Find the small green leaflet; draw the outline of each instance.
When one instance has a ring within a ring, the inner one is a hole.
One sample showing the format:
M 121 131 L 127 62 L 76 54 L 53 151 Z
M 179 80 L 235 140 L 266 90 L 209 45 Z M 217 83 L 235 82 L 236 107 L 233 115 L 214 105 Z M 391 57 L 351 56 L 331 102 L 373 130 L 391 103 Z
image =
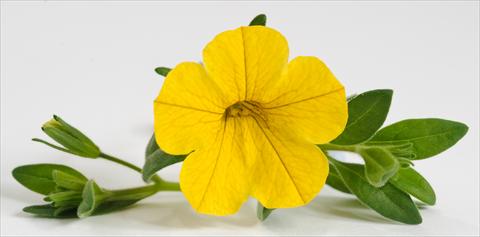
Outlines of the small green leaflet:
M 425 159 L 436 155 L 446 150 L 458 142 L 467 132 L 468 128 L 465 124 L 453 121 L 433 118 L 429 118 L 425 119 L 410 119 L 401 121 L 388 126 L 378 131 L 375 135 L 366 145 L 383 145 L 394 144 L 400 141 L 413 143 L 413 153 L 416 155 L 411 159 Z
M 155 67 L 155 72 L 160 75 L 166 77 L 168 74 L 172 69 L 171 69 L 167 67 L 157 67 L 156 69 Z
M 250 23 L 249 26 L 266 26 L 266 24 L 267 18 L 265 14 L 261 14 L 257 15 Z
M 342 145 L 348 145 L 357 144 L 367 140 L 382 126 L 388 114 L 391 102 L 393 91 L 386 89 L 381 90 L 372 90 L 350 98 L 348 102 L 348 111 L 349 115 L 346 127 L 342 134 L 330 143 Z
M 47 195 L 56 190 L 57 184 L 54 179 L 53 174 L 55 170 L 60 171 L 67 174 L 71 177 L 75 177 L 79 180 L 88 180 L 81 173 L 67 166 L 54 164 L 34 164 L 32 165 L 28 165 L 22 166 L 15 168 L 12 172 L 13 177 L 20 183 L 24 186 L 32 191 L 42 194 Z
M 412 168 L 405 168 L 399 170 L 397 174 L 391 178 L 389 182 L 399 189 L 411 195 L 421 201 L 429 205 L 434 205 L 436 201 L 436 197 L 435 193 L 433 189 L 426 179 L 417 172 Z
M 330 160 L 348 188 L 360 201 L 378 213 L 390 219 L 409 224 L 420 224 L 422 221 L 419 211 L 409 195 L 401 191 L 392 185 L 388 183 L 381 188 L 377 188 L 370 184 L 369 184 L 364 175 L 364 169 L 362 165 L 339 162 L 332 158 Z

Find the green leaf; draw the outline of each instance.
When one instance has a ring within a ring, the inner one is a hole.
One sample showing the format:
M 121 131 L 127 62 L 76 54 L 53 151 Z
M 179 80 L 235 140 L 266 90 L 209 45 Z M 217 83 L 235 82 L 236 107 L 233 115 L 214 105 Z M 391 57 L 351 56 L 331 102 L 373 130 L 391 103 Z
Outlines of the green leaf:
M 267 18 L 265 14 L 260 14 L 258 15 L 250 22 L 249 26 L 254 26 L 258 25 L 259 26 L 265 26 L 266 24 Z
M 257 202 L 257 218 L 261 221 L 263 221 L 268 218 L 268 217 L 274 209 L 265 208 L 260 202 Z
M 47 195 L 56 190 L 56 184 L 53 177 L 53 171 L 57 170 L 78 178 L 79 179 L 87 179 L 81 173 L 67 166 L 54 164 L 34 164 L 32 165 L 28 165 L 22 166 L 15 168 L 12 172 L 13 177 L 20 183 L 24 186 L 32 191 L 42 194 Z
M 78 217 L 83 218 L 87 217 L 93 214 L 95 210 L 109 195 L 100 188 L 93 180 L 89 180 L 86 184 L 82 194 L 83 199 L 79 206 L 77 210 L 77 213 Z
M 401 121 L 388 126 L 380 130 L 367 144 L 374 145 L 382 144 L 382 145 L 399 142 L 399 141 L 413 143 L 413 151 L 415 155 L 412 159 L 425 159 L 436 155 L 446 150 L 458 142 L 467 132 L 468 128 L 465 124 L 453 121 L 431 118 L 425 119 L 410 119 Z
M 335 189 L 342 192 L 346 193 L 351 194 L 351 193 L 345 185 L 344 182 L 341 177 L 336 170 L 332 164 L 329 164 L 329 174 L 326 181 L 326 184 Z
M 167 67 L 157 67 L 156 69 L 155 67 L 155 72 L 158 74 L 164 76 L 165 78 L 168 74 L 172 69 L 171 69 Z
M 52 174 L 53 179 L 57 186 L 63 188 L 70 190 L 73 190 L 82 191 L 86 182 L 89 181 L 84 177 L 78 177 L 58 170 L 54 170 Z
M 145 154 L 146 158 L 145 163 L 142 170 L 142 176 L 144 181 L 148 182 L 152 177 L 154 175 L 160 170 L 166 167 L 174 164 L 180 162 L 184 161 L 187 155 L 171 155 L 166 153 L 159 148 L 155 140 L 154 136 L 153 134 L 147 146 Z
M 153 134 L 150 139 L 147 145 L 145 152 L 145 158 L 146 158 L 157 150 L 159 149 L 159 147 L 156 142 L 155 137 L 155 135 Z
M 110 213 L 116 211 L 121 210 L 131 205 L 132 205 L 141 200 L 142 199 L 131 199 L 133 200 L 128 200 L 110 201 L 106 201 L 100 204 L 95 210 L 93 214 L 94 215 L 100 215 Z
M 389 152 L 387 150 L 380 148 L 367 148 L 359 150 L 359 153 L 365 161 L 365 174 L 367 179 L 370 184 L 376 187 L 381 187 L 386 184 L 391 177 L 394 176 L 400 167 L 398 160 Z
M 396 187 L 388 183 L 381 188 L 377 188 L 370 184 L 369 184 L 364 175 L 364 169 L 362 165 L 345 163 L 337 161 L 332 158 L 330 160 L 350 191 L 364 204 L 383 216 L 407 224 L 420 224 L 422 221 L 419 211 L 409 195 L 396 188 Z
M 160 170 L 168 166 L 184 161 L 186 157 L 186 155 L 170 155 L 159 149 L 147 157 L 144 165 L 142 171 L 142 177 L 144 181 L 148 182 L 152 177 L 154 175 Z
M 23 208 L 23 211 L 32 214 L 37 215 L 42 217 L 55 218 L 75 218 L 77 217 L 76 212 L 76 206 L 62 207 L 55 207 L 49 204 L 45 205 L 36 205 L 30 206 Z
M 347 124 L 342 134 L 333 141 L 331 143 L 335 144 L 346 145 L 358 144 L 372 137 L 377 130 L 382 126 L 387 116 L 390 107 L 393 91 L 391 90 L 384 89 L 382 90 L 372 90 L 353 97 L 348 101 L 348 113 L 349 115 Z
M 434 205 L 436 201 L 436 197 L 435 193 L 433 189 L 426 179 L 417 172 L 412 168 L 406 168 L 404 169 L 400 169 L 396 175 L 391 178 L 389 182 L 399 189 L 411 195 L 421 201 L 429 205 Z

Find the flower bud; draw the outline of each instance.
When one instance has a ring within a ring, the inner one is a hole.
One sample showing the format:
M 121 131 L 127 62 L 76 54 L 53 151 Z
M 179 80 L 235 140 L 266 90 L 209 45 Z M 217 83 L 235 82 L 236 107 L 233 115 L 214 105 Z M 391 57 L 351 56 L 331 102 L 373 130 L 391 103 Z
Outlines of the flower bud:
M 66 151 L 79 156 L 91 158 L 97 158 L 101 154 L 100 150 L 90 139 L 77 129 L 73 127 L 57 116 L 55 114 L 52 119 L 44 124 L 42 127 L 42 129 L 46 134 L 64 147 Z

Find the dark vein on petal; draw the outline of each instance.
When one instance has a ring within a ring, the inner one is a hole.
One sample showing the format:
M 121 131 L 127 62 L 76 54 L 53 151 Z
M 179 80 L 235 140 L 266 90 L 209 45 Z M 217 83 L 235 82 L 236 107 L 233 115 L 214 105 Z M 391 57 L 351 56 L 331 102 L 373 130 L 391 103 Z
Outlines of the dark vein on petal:
M 244 70 L 245 76 L 244 74 L 245 80 L 245 95 L 244 100 L 247 100 L 247 94 L 248 90 L 247 83 L 247 66 L 246 49 L 246 43 L 245 41 L 244 30 L 242 26 L 241 30 L 242 42 L 243 46 L 244 62 Z
M 278 151 L 271 140 L 270 139 L 263 128 L 255 117 L 253 117 L 258 126 L 269 143 L 275 152 L 281 163 L 284 169 L 287 173 L 299 196 L 303 202 L 303 203 L 307 203 L 306 202 L 298 189 L 298 188 L 293 178 L 281 157 Z
M 206 110 L 201 109 L 187 106 L 175 104 L 163 102 L 161 101 L 155 101 L 155 103 L 161 104 L 169 106 L 177 107 L 181 108 L 188 109 L 201 112 L 209 113 L 213 114 L 217 114 L 222 115 L 223 113 L 216 112 L 212 111 Z
M 336 89 L 326 93 L 315 96 L 300 100 L 292 102 L 285 104 L 272 107 L 264 107 L 264 109 L 274 109 L 288 106 L 290 105 L 299 103 L 304 102 L 310 100 L 316 99 L 321 97 L 329 95 L 344 89 L 343 87 Z
M 227 119 L 225 116 L 225 121 L 223 129 L 219 131 L 223 131 L 219 149 L 218 148 L 218 153 L 216 157 L 214 166 L 208 182 L 206 186 L 205 191 L 203 192 L 201 201 L 200 201 L 198 206 L 197 209 L 200 209 L 204 201 L 205 196 L 209 187 L 216 170 L 218 162 L 221 152 L 223 148 L 223 144 L 225 136 L 227 124 Z M 218 137 L 218 134 L 217 135 Z

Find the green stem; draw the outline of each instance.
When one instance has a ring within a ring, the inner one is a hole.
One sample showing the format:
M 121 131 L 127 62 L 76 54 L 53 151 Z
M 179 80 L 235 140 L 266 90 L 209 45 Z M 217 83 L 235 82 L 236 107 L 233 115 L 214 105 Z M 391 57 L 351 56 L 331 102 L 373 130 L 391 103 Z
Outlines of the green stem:
M 140 173 L 142 173 L 142 169 L 141 168 L 130 163 L 126 161 L 120 159 L 116 157 L 106 154 L 102 152 L 99 156 L 99 157 L 113 162 L 124 166 L 136 171 Z M 153 180 L 156 184 L 160 184 L 167 183 L 167 182 L 161 179 L 158 175 L 154 175 L 152 178 L 152 182 Z
M 110 194 L 109 200 L 112 201 L 128 200 L 143 199 L 152 195 L 160 191 L 181 191 L 178 183 L 171 182 L 167 182 L 163 181 L 162 183 L 151 185 L 144 186 L 133 188 L 114 190 L 109 190 Z

